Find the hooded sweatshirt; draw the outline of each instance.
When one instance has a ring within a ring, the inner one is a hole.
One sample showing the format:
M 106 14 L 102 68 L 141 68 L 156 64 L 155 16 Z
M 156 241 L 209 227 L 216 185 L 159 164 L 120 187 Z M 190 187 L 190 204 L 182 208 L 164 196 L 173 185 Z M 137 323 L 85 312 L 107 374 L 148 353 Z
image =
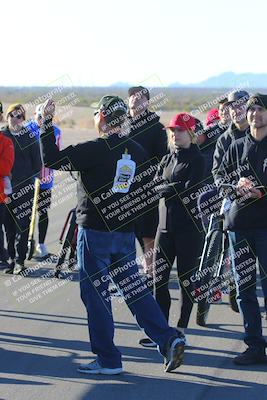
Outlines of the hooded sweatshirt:
M 241 177 L 245 177 L 251 180 L 256 187 L 260 187 L 262 197 L 258 199 L 250 199 L 245 196 L 242 197 L 237 195 L 235 189 L 227 189 L 227 196 L 232 200 L 231 207 L 225 218 L 225 228 L 231 230 L 236 231 L 257 228 L 267 228 L 267 140 L 267 136 L 260 141 L 256 141 L 249 133 L 246 136 L 232 143 L 224 157 L 220 167 L 215 177 L 215 182 L 222 192 L 225 192 L 227 184 L 236 185 Z

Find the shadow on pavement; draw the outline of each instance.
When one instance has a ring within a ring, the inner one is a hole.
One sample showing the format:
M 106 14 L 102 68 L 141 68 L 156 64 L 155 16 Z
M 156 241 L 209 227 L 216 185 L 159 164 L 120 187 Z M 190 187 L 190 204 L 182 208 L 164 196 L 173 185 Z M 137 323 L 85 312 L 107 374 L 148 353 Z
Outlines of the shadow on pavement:
M 97 379 L 97 383 L 92 384 L 90 389 L 80 397 L 74 400 L 102 400 L 106 395 L 111 399 L 120 399 L 124 393 L 127 400 L 138 400 L 150 399 L 154 400 L 171 399 L 206 400 L 235 400 L 242 396 L 242 400 L 253 400 L 260 397 L 264 398 L 264 394 L 266 390 L 266 386 L 261 384 L 247 382 L 240 380 L 219 378 L 204 374 L 177 373 L 175 374 L 166 374 L 165 378 L 146 376 L 139 376 L 127 374 L 122 375 L 115 378 L 113 377 L 108 381 L 107 377 L 102 376 L 92 377 L 88 376 L 88 381 Z

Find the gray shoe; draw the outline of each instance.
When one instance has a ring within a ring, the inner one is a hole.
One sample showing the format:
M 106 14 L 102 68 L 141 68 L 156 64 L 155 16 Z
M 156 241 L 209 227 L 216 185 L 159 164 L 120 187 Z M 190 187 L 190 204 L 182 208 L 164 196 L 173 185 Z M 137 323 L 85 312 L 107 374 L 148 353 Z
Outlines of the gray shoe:
M 88 364 L 80 365 L 77 370 L 79 372 L 87 374 L 96 374 L 111 375 L 115 375 L 119 374 L 123 372 L 123 370 L 121 367 L 117 368 L 107 368 L 100 366 L 100 365 L 97 360 L 94 361 Z
M 14 275 L 18 275 L 20 274 L 27 269 L 24 265 L 24 263 L 20 263 L 16 261 L 13 272 Z
M 175 369 L 179 367 L 183 362 L 184 354 L 185 342 L 183 337 L 172 337 L 169 341 L 167 345 L 167 349 L 165 363 L 165 372 L 170 372 Z

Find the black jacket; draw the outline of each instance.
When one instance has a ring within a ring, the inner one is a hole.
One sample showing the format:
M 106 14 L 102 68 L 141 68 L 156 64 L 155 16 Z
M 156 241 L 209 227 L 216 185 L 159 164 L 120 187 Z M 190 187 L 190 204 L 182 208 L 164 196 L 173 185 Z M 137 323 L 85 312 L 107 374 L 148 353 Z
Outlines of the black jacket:
M 129 137 L 141 145 L 146 151 L 152 164 L 158 164 L 161 160 L 163 156 L 167 153 L 167 137 L 166 132 L 163 128 L 165 127 L 159 122 L 159 116 L 156 114 L 149 111 L 145 111 L 145 112 L 134 118 L 129 116 L 130 123 L 131 125 L 131 129 Z
M 106 138 L 100 138 L 68 147 L 61 151 L 56 147 L 52 124 L 46 124 L 41 129 L 41 147 L 45 165 L 54 169 L 65 169 L 79 171 L 77 190 L 78 204 L 76 213 L 77 217 L 77 223 L 84 227 L 102 231 L 126 231 L 130 232 L 134 231 L 134 220 L 142 213 L 146 211 L 146 207 L 144 195 L 142 187 L 150 180 L 153 182 L 155 171 L 147 166 L 147 156 L 142 147 L 130 139 L 125 140 L 125 137 L 114 134 Z M 121 159 L 126 150 L 131 155 L 131 159 L 136 163 L 136 169 L 134 182 L 130 186 L 128 193 L 119 193 L 112 191 L 113 184 L 116 173 L 117 161 Z M 153 201 L 150 201 L 149 206 L 153 206 Z
M 214 151 L 212 173 L 214 177 L 216 177 L 215 176 L 224 156 L 232 142 L 236 140 L 245 136 L 248 131 L 248 129 L 244 130 L 246 131 L 241 131 L 236 127 L 234 123 L 232 123 L 225 132 L 221 134 L 216 143 L 216 146 Z
M 20 187 L 25 187 L 28 185 L 33 185 L 35 176 L 39 174 L 41 170 L 42 165 L 39 142 L 31 133 L 27 128 L 23 128 L 19 134 L 13 135 L 7 127 L 4 133 L 5 135 L 12 140 L 14 146 L 15 154 L 15 158 L 13 166 L 11 173 L 12 179 L 12 185 L 13 191 L 17 191 Z
M 200 146 L 201 151 L 205 158 L 206 162 L 206 172 L 207 176 L 210 176 L 211 174 L 212 169 L 213 165 L 213 157 L 216 145 L 216 143 L 220 136 L 228 129 L 228 125 L 222 125 L 219 121 L 218 123 L 211 126 L 210 126 L 204 130 L 203 134 L 204 134 L 206 138 L 205 142 L 201 145 Z
M 157 189 L 161 194 L 162 199 L 160 200 L 159 213 L 159 229 L 171 232 L 176 232 L 193 229 L 201 222 L 194 217 L 198 214 L 197 207 L 198 190 L 204 177 L 205 165 L 205 160 L 197 146 L 193 144 L 187 149 L 179 149 L 175 152 L 164 156 L 159 166 L 155 179 L 156 180 L 162 179 Z
M 224 157 L 220 167 L 215 177 L 215 181 L 221 192 L 232 200 L 230 211 L 226 213 L 225 222 L 225 228 L 235 231 L 254 228 L 267 228 L 267 198 L 266 194 L 267 182 L 267 137 L 260 141 L 256 141 L 249 133 L 246 136 L 232 143 Z M 262 198 L 258 199 L 248 199 L 238 196 L 234 188 L 227 188 L 227 184 L 236 185 L 241 177 L 246 177 L 253 181 L 255 186 L 261 186 Z

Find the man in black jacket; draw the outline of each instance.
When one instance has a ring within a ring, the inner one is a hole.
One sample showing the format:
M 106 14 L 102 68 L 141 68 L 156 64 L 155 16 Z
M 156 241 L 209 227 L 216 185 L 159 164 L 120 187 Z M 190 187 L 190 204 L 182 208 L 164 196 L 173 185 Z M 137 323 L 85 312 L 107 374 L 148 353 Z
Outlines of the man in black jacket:
M 213 160 L 212 174 L 215 175 L 217 171 L 220 166 L 222 159 L 224 155 L 233 141 L 245 136 L 247 130 L 249 126 L 246 117 L 246 103 L 249 97 L 249 94 L 243 90 L 231 92 L 228 96 L 228 100 L 225 106 L 229 107 L 230 115 L 232 122 L 229 127 L 225 132 L 221 134 L 216 143 L 216 146 L 214 151 Z
M 230 230 L 230 240 L 232 252 L 234 259 L 234 273 L 237 289 L 237 300 L 244 319 L 245 336 L 244 340 L 248 347 L 246 351 L 234 359 L 235 364 L 246 365 L 266 362 L 265 348 L 267 343 L 262 335 L 261 315 L 256 292 L 256 261 L 258 261 L 260 271 L 262 287 L 265 299 L 265 306 L 267 306 L 267 255 L 266 251 L 267 243 L 267 112 L 267 95 L 258 94 L 250 98 L 247 104 L 247 118 L 250 129 L 249 134 L 231 144 L 215 177 L 217 185 L 231 201 L 228 212 L 225 213 L 225 229 Z
M 115 96 L 104 96 L 100 101 L 95 116 L 95 124 L 100 137 L 95 140 L 68 147 L 60 152 L 55 143 L 52 120 L 54 113 L 54 103 L 50 100 L 44 104 L 40 114 L 44 117 L 41 128 L 41 142 L 44 161 L 46 166 L 55 169 L 65 168 L 68 164 L 71 170 L 79 171 L 77 194 L 78 199 L 77 212 L 77 222 L 79 226 L 77 249 L 80 278 L 81 297 L 88 314 L 88 322 L 92 351 L 97 357 L 94 362 L 80 366 L 77 371 L 88 374 L 118 374 L 122 372 L 121 354 L 113 342 L 114 332 L 110 295 L 108 289 L 109 283 L 112 279 L 119 288 L 129 308 L 149 337 L 158 344 L 161 354 L 166 357 L 166 373 L 181 365 L 184 347 L 181 336 L 175 329 L 169 327 L 159 307 L 139 275 L 136 262 L 134 226 L 135 218 L 146 209 L 146 205 L 152 205 L 154 196 L 148 198 L 142 187 L 149 182 L 146 177 L 150 175 L 152 181 L 154 174 L 147 162 L 147 157 L 142 147 L 130 139 L 126 140 L 122 132 L 127 110 L 123 100 Z
M 220 118 L 218 122 L 216 119 L 214 123 L 209 124 L 202 134 L 200 138 L 201 142 L 200 147 L 201 151 L 205 158 L 206 162 L 206 176 L 211 178 L 211 180 L 205 181 L 210 183 L 213 181 L 211 172 L 213 163 L 213 157 L 217 141 L 222 134 L 228 129 L 229 125 L 229 121 L 228 110 L 229 110 L 228 99 L 225 98 L 219 101 L 218 112 Z
M 240 90 L 229 93 L 227 101 L 223 100 L 222 106 L 220 106 L 221 110 L 220 112 L 225 123 L 229 123 L 228 119 L 224 114 L 221 107 L 225 110 L 225 114 L 229 111 L 231 120 L 232 121 L 227 129 L 221 124 L 215 127 L 215 131 L 213 128 L 206 130 L 204 134 L 199 137 L 200 146 L 206 159 L 207 171 L 207 176 L 206 183 L 210 185 L 214 183 L 212 178 L 216 175 L 222 161 L 224 155 L 232 142 L 244 136 L 248 128 L 248 125 L 246 117 L 246 102 L 250 96 L 245 90 Z M 217 196 L 217 190 L 213 186 L 213 188 L 199 197 L 199 208 L 202 214 L 203 227 L 206 231 L 207 229 L 211 212 L 209 204 L 209 199 Z M 207 203 L 208 203 L 208 206 L 202 206 Z
M 167 153 L 167 137 L 163 126 L 159 121 L 159 116 L 155 113 L 148 110 L 150 98 L 150 94 L 147 88 L 139 86 L 129 88 L 128 92 L 129 98 L 129 118 L 131 130 L 130 131 L 130 138 L 140 144 L 145 150 L 149 158 L 150 165 L 155 168 L 154 170 L 156 173 L 157 167 L 163 156 Z M 152 277 L 153 271 L 152 263 L 153 261 L 152 250 L 154 246 L 154 241 L 158 224 L 158 209 L 155 203 L 155 208 L 140 217 L 136 222 L 136 235 L 144 251 L 147 255 L 151 253 L 151 257 L 146 257 L 146 267 L 145 272 Z

